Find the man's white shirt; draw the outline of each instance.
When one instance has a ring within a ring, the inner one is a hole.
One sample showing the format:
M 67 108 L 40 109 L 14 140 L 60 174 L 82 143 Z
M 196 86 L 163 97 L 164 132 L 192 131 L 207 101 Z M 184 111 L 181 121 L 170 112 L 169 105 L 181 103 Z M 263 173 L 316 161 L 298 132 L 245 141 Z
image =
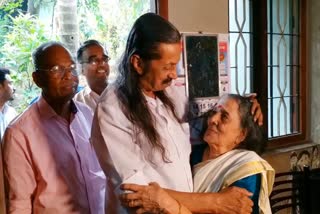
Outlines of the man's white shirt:
M 98 102 L 100 96 L 95 92 L 91 90 L 89 86 L 87 86 L 79 92 L 74 96 L 74 100 L 84 103 L 91 108 L 92 111 L 94 112 Z
M 110 86 L 102 95 L 98 104 L 93 122 L 93 126 L 91 140 L 94 146 L 102 168 L 111 181 L 114 191 L 110 194 L 116 194 L 116 196 L 121 193 L 119 186 L 123 183 L 131 183 L 147 185 L 150 182 L 157 182 L 162 187 L 179 191 L 190 192 L 193 190 L 192 177 L 189 161 L 189 157 L 191 150 L 189 128 L 188 124 L 178 122 L 174 116 L 165 106 L 160 99 L 154 99 L 146 96 L 147 104 L 151 113 L 155 120 L 155 127 L 159 134 L 161 142 L 166 150 L 168 162 L 164 162 L 160 153 L 151 148 L 151 147 L 142 131 L 136 135 L 133 133 L 136 129 L 124 114 L 114 86 Z M 166 90 L 169 96 L 175 104 L 177 113 L 181 118 L 184 114 L 186 101 L 186 97 L 180 94 L 173 85 Z M 117 204 L 117 213 L 127 213 Z M 114 206 L 116 203 L 109 203 Z M 108 201 L 106 209 L 108 210 Z
M 7 104 L 4 104 L 4 105 L 1 111 L 0 112 L 0 139 L 2 139 L 4 133 L 6 128 L 9 124 L 17 115 L 17 113 L 15 109 Z

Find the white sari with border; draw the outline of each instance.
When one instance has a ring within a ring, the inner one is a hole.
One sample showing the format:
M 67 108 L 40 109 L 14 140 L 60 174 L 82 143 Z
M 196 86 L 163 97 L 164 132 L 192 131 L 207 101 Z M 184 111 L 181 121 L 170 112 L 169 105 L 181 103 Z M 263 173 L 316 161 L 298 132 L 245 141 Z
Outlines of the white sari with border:
M 261 183 L 259 197 L 259 212 L 263 214 L 271 214 L 271 210 L 269 200 L 269 196 L 271 192 L 274 181 L 274 177 L 275 173 L 273 168 L 263 159 L 253 151 L 235 149 L 224 154 L 214 159 L 208 160 L 195 165 L 193 169 L 194 187 L 194 192 L 218 192 L 239 180 L 246 177 L 257 174 L 261 174 Z

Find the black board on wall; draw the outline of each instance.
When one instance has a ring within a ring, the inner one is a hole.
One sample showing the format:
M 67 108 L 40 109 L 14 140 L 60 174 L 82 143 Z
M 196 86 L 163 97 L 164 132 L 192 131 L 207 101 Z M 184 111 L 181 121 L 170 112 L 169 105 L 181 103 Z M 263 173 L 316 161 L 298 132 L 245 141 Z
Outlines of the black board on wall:
M 185 35 L 186 60 L 186 64 L 188 81 L 188 88 L 189 98 L 195 98 L 214 97 L 219 96 L 219 70 L 218 65 L 219 61 L 218 48 L 218 35 Z

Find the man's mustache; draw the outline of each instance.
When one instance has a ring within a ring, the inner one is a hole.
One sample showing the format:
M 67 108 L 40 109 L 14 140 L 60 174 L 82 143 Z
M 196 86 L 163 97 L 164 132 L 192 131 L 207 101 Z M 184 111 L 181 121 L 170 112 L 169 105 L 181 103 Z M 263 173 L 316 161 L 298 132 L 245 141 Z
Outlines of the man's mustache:
M 163 79 L 162 84 L 166 84 L 171 82 L 172 80 L 172 78 L 169 78 L 164 80 Z

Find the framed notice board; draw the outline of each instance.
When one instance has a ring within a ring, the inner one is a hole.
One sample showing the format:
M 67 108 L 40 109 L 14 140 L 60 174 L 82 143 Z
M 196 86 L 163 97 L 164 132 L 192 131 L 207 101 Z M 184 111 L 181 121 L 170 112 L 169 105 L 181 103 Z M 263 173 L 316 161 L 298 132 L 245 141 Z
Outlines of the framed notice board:
M 187 91 L 189 98 L 196 98 L 219 97 L 219 52 L 218 35 L 214 34 L 185 34 L 184 37 L 184 61 L 185 59 L 186 81 Z

